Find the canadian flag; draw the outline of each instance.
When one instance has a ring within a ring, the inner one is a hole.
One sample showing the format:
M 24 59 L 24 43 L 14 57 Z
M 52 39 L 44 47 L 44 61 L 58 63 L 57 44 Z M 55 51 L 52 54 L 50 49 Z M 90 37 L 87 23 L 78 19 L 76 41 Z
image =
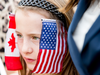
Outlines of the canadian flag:
M 16 27 L 15 20 L 15 15 L 14 14 L 10 14 L 9 18 L 10 18 L 8 31 L 6 36 L 5 49 L 5 63 L 8 70 L 21 70 L 22 68 L 22 66 L 20 60 L 20 55 L 17 45 L 17 38 L 16 40 L 17 37 L 15 31 Z

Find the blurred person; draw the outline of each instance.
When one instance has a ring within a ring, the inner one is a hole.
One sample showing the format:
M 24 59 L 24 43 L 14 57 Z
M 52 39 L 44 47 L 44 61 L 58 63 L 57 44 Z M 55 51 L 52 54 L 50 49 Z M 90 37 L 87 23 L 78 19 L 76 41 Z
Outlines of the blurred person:
M 68 41 L 69 51 L 74 64 L 80 75 L 100 75 L 100 47 L 100 20 L 99 22 L 100 18 L 100 0 L 69 0 L 69 4 L 65 6 L 67 7 L 63 8 L 67 10 L 66 11 L 62 10 L 64 12 L 68 11 L 69 9 L 78 4 L 77 9 L 75 13 L 72 21 L 68 31 Z

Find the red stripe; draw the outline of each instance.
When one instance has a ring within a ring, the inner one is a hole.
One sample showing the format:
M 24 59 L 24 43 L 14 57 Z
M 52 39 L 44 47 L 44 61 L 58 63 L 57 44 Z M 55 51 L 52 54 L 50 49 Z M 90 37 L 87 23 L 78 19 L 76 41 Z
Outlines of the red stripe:
M 32 72 L 35 72 L 36 71 L 39 64 L 42 53 L 42 49 L 40 49 L 39 52 L 36 65 L 33 70 Z
M 57 49 L 58 47 L 57 52 L 57 54 L 54 60 L 54 63 L 53 68 L 51 72 L 54 72 L 55 66 L 56 64 L 55 63 L 59 54 L 60 42 L 60 37 L 59 36 L 60 34 L 58 32 L 58 44 Z
M 65 32 L 64 36 L 65 34 L 65 39 L 64 37 L 65 41 L 65 52 L 63 56 L 63 58 L 61 62 L 62 65 L 67 52 L 67 31 L 64 27 Z M 61 71 L 63 67 L 64 66 L 61 66 Z
M 51 69 L 54 67 L 51 65 L 55 63 L 51 62 L 54 60 L 55 51 L 54 49 L 51 59 L 50 64 L 46 73 L 48 73 L 50 70 Z
M 64 58 L 67 52 L 67 30 L 65 28 L 65 53 Z
M 66 48 L 65 47 L 66 50 L 65 50 L 67 54 L 67 31 L 65 28 L 65 36 Z M 65 53 L 65 55 L 66 55 L 66 54 Z
M 50 60 L 51 50 L 47 50 L 49 51 L 49 53 L 46 60 L 45 59 L 46 63 L 44 67 L 42 72 L 40 73 L 44 73 L 44 72 L 47 68 L 47 67 L 49 60 L 52 61 Z
M 36 73 L 39 73 L 41 70 L 43 66 L 43 64 L 45 60 L 45 56 L 46 56 L 47 50 L 44 50 L 44 53 L 42 58 L 42 63 L 40 64 L 39 69 Z M 43 50 L 42 50 L 43 51 Z M 42 53 L 43 53 L 43 52 Z
M 65 50 L 63 56 L 63 58 L 61 60 L 60 71 L 62 71 L 63 65 L 64 57 L 66 53 L 66 51 L 67 50 Z M 64 42 L 65 46 L 65 49 L 66 49 L 66 41 L 64 36 L 63 39 L 64 41 L 65 39 L 65 44 Z M 65 30 L 63 26 L 64 31 L 63 29 L 63 37 L 65 34 Z
M 5 56 L 5 63 L 8 70 L 19 70 L 23 69 L 20 61 L 20 57 L 11 57 Z
M 57 66 L 56 73 L 58 72 L 58 68 L 60 60 L 61 60 L 61 55 L 62 57 L 64 49 L 64 45 L 63 34 L 63 29 L 61 25 L 61 33 L 60 31 L 61 35 L 61 39 L 62 41 L 61 45 L 62 43 L 61 52 L 57 62 Z M 61 62 L 60 65 L 62 66 Z M 60 67 L 60 69 L 61 69 L 61 68 Z
M 10 19 L 9 24 L 9 28 L 14 29 L 16 29 L 15 17 L 14 15 L 10 15 L 9 17 Z

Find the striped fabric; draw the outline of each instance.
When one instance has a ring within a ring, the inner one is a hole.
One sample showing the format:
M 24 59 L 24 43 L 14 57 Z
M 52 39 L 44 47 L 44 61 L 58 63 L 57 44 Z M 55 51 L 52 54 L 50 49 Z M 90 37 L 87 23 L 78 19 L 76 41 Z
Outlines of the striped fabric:
M 63 61 L 65 56 L 67 52 L 67 32 L 64 27 L 62 23 L 60 21 L 58 26 L 56 23 L 56 20 L 44 19 L 42 23 L 43 27 L 42 25 L 42 30 L 40 42 L 40 48 L 38 58 L 37 63 L 33 71 L 31 72 L 36 73 L 60 73 L 62 71 Z

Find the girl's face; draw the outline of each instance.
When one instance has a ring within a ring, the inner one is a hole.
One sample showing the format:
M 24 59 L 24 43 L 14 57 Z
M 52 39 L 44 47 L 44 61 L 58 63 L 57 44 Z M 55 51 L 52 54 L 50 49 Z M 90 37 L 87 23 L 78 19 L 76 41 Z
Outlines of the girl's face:
M 33 69 L 35 66 L 37 59 L 37 58 L 39 51 L 39 44 L 41 33 L 42 25 L 41 18 L 43 18 L 47 19 L 47 16 L 45 16 L 37 12 L 35 11 L 28 10 L 18 9 L 15 16 L 16 23 L 16 27 L 17 39 L 18 42 L 17 42 L 20 53 L 25 61 L 27 66 L 30 70 L 34 70 Z M 47 14 L 48 16 L 48 13 L 44 12 L 45 15 Z

